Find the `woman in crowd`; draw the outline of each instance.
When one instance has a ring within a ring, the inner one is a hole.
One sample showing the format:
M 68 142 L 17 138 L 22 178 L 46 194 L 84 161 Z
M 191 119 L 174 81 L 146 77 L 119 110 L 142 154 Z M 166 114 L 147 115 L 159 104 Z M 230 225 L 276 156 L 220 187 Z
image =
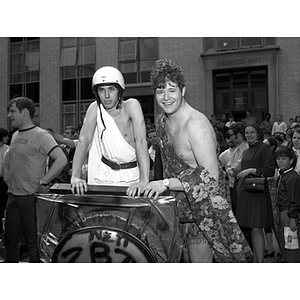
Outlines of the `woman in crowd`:
M 274 176 L 275 168 L 275 162 L 272 150 L 262 141 L 263 135 L 261 130 L 256 122 L 250 122 L 245 126 L 244 131 L 245 138 L 249 144 L 249 148 L 245 150 L 241 162 L 241 172 L 237 174 L 238 185 L 237 186 L 237 206 L 236 217 L 238 222 L 241 227 L 251 228 L 251 235 L 254 253 L 254 262 L 263 262 L 264 260 L 265 245 L 264 228 L 273 228 L 273 218 L 271 198 L 268 184 L 265 184 L 265 192 L 253 193 L 245 190 L 245 180 L 249 177 L 262 177 L 266 178 Z
M 293 150 L 294 150 L 297 157 L 297 163 L 294 169 L 296 169 L 294 170 L 300 174 L 300 128 L 295 128 L 291 136 L 292 146 Z
M 288 128 L 287 130 L 286 137 L 287 143 L 287 147 L 292 148 L 292 136 L 294 132 L 295 128 Z
M 295 128 L 298 124 L 299 127 L 300 123 L 300 116 L 298 115 L 297 115 L 294 120 L 295 121 L 291 124 L 291 128 Z

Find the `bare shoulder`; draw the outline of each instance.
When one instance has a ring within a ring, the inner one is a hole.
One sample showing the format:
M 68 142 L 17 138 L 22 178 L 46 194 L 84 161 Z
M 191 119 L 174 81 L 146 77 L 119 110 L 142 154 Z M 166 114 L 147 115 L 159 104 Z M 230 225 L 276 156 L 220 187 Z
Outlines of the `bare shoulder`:
M 131 107 L 139 106 L 139 107 L 141 106 L 139 101 L 137 99 L 133 98 L 130 98 L 124 101 L 123 102 L 123 103 L 126 108 Z
M 207 129 L 211 130 L 212 129 L 211 124 L 206 116 L 202 113 L 201 112 L 194 109 L 191 109 L 189 113 L 189 116 L 187 122 L 187 127 L 190 129 L 194 129 L 197 127 L 199 127 L 199 129 L 203 129 L 207 130 Z
M 96 101 L 93 101 L 89 106 L 87 110 L 82 129 L 84 132 L 87 128 L 87 130 L 91 130 L 96 126 L 97 118 L 97 111 L 98 105 Z
M 88 110 L 95 110 L 95 112 L 98 106 L 97 101 L 95 101 L 93 102 L 89 105 Z
M 142 115 L 143 117 L 143 114 L 140 102 L 137 99 L 131 98 L 130 99 L 123 101 L 124 108 L 127 114 L 133 117 L 138 117 L 136 116 Z
M 190 115 L 186 124 L 186 128 L 188 139 L 194 144 L 198 144 L 202 146 L 205 145 L 205 148 L 208 149 L 211 147 L 215 147 L 216 143 L 215 138 L 215 134 L 211 124 L 207 117 L 202 113 L 196 110 L 190 111 Z
M 95 101 L 91 103 L 88 108 L 86 114 L 87 118 L 88 116 L 92 117 L 92 116 L 96 117 L 98 105 L 96 101 Z

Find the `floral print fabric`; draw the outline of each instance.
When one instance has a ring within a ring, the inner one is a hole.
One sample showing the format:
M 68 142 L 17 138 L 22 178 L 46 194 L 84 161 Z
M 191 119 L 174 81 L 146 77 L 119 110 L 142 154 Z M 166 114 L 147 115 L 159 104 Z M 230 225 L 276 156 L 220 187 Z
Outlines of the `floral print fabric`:
M 167 178 L 178 178 L 181 182 L 185 192 L 172 192 L 172 196 L 174 196 L 177 202 L 179 218 L 185 223 L 181 225 L 181 231 L 184 238 L 205 238 L 213 251 L 214 257 L 217 262 L 247 262 L 247 258 L 253 254 L 235 218 L 225 197 L 224 198 L 219 184 L 209 173 L 204 167 L 200 166 L 193 168 L 188 165 L 179 157 L 175 153 L 172 146 L 169 142 L 164 128 L 166 119 L 166 115 L 162 114 L 157 118 L 156 123 L 157 132 L 160 138 L 160 144 L 164 170 Z

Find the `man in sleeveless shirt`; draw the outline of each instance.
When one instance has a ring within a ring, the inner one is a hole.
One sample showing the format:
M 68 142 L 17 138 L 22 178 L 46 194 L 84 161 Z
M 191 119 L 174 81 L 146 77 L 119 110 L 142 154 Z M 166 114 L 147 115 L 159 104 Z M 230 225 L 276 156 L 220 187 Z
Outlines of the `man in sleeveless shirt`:
M 81 178 L 82 167 L 88 153 L 88 184 L 111 185 L 119 185 L 128 186 L 127 193 L 130 197 L 135 195 L 139 196 L 143 188 L 149 181 L 150 166 L 144 117 L 140 103 L 135 99 L 130 99 L 123 101 L 122 96 L 125 89 L 124 79 L 120 71 L 113 67 L 109 66 L 105 66 L 96 71 L 93 77 L 93 89 L 96 99 L 88 108 L 80 134 L 73 161 L 73 168 L 71 182 L 73 193 L 84 194 L 88 188 L 87 182 Z

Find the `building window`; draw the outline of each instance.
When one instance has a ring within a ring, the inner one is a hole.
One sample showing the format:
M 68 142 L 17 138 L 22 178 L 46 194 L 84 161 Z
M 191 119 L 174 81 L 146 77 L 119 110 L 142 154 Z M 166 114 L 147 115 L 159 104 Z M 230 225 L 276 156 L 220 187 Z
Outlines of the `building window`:
M 96 49 L 95 38 L 91 37 L 86 38 L 66 37 L 61 39 L 61 48 L 60 61 L 62 84 L 62 129 L 69 125 L 78 126 L 83 121 L 87 107 L 95 99 L 92 90 L 92 78 L 95 71 Z
M 263 46 L 263 38 L 261 37 L 242 37 L 240 40 L 241 44 L 241 48 L 248 47 L 259 47 Z
M 146 37 L 148 38 L 140 38 L 135 37 L 131 38 L 119 38 L 119 66 L 120 70 L 124 76 L 125 82 L 126 84 L 145 83 L 150 83 L 150 72 L 155 63 L 159 56 L 158 53 L 158 38 Z
M 220 38 L 216 38 L 216 50 L 230 50 L 237 49 L 237 38 L 233 37 L 222 37 Z
M 246 110 L 251 110 L 253 115 L 261 122 L 263 114 L 268 111 L 268 73 L 266 67 L 260 67 L 258 68 L 251 68 L 232 70 L 215 71 L 213 75 L 214 81 L 214 112 L 217 116 L 224 114 L 228 117 L 230 114 L 234 115 L 236 121 L 241 120 L 245 115 Z
M 18 96 L 25 96 L 33 100 L 37 105 L 39 102 L 39 87 L 40 65 L 40 38 L 36 37 L 15 37 L 10 39 L 10 98 Z
M 263 47 L 275 45 L 275 41 L 276 42 L 274 37 L 205 37 L 204 39 L 203 37 L 204 43 L 204 53 L 219 51 L 238 50 L 249 48 Z

